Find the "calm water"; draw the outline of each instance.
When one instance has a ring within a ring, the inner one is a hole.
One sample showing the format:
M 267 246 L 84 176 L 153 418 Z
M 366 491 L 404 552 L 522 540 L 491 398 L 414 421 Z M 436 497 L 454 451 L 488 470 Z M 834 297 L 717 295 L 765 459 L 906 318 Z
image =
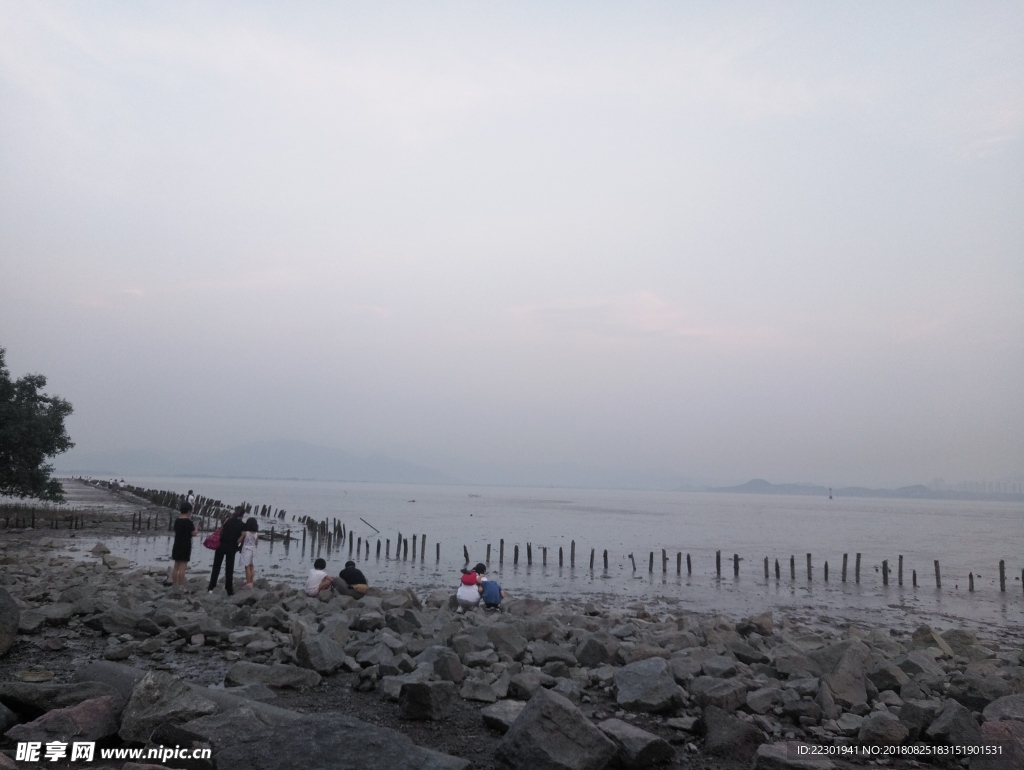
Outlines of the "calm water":
M 1019 629 L 1024 623 L 1024 596 L 1020 580 L 1024 559 L 1024 506 L 1015 503 L 823 498 L 639 491 L 572 490 L 224 479 L 130 478 L 129 483 L 152 488 L 195 492 L 232 504 L 244 501 L 286 509 L 286 521 L 273 524 L 302 534 L 292 515 L 341 520 L 354 536 L 370 540 L 371 554 L 365 569 L 372 582 L 423 586 L 454 584 L 465 545 L 472 561 L 482 560 L 491 544 L 491 571 L 510 591 L 551 596 L 585 593 L 668 597 L 696 609 L 741 612 L 759 610 L 766 603 L 815 614 L 874 617 L 896 624 L 931 618 L 948 627 L 956 617 Z M 308 550 L 263 542 L 258 558 L 268 575 L 291 579 L 304 575 L 313 556 Z M 427 558 L 407 561 L 375 559 L 376 539 L 391 538 L 393 551 L 399 531 L 406 537 L 426 533 Z M 164 560 L 171 546 L 162 540 L 119 544 L 117 549 L 142 564 Z M 1007 560 L 1007 594 L 998 593 L 998 560 Z M 348 543 L 329 557 L 330 566 L 338 570 L 349 554 Z M 862 553 L 861 585 L 853 584 L 854 553 Z M 890 586 L 883 588 L 880 570 L 884 558 L 891 564 Z M 840 583 L 842 554 L 849 553 L 849 583 Z M 935 590 L 933 560 L 941 561 L 943 590 Z M 904 588 L 896 586 L 896 563 L 904 556 Z M 715 550 L 722 550 L 722 580 L 715 580 Z M 806 579 L 806 553 L 813 554 L 813 581 Z M 789 580 L 789 556 L 796 555 L 796 581 Z M 975 573 L 976 593 L 967 594 L 967 573 Z M 739 578 L 733 578 L 732 554 L 741 556 Z M 771 559 L 772 579 L 764 581 L 763 558 Z M 498 566 L 498 543 L 505 539 L 505 565 Z M 570 543 L 576 540 L 576 567 L 569 567 Z M 533 543 L 533 567 L 526 565 L 526 543 Z M 668 572 L 662 573 L 661 548 L 669 552 Z M 676 553 L 684 553 L 682 575 L 676 576 Z M 195 568 L 206 568 L 207 552 L 198 554 Z M 774 580 L 774 560 L 780 560 L 782 581 Z M 685 553 L 692 557 L 693 574 L 686 576 Z M 918 590 L 910 588 L 912 569 L 918 571 Z M 648 570 L 649 552 L 656 552 L 653 576 Z M 514 546 L 520 546 L 519 567 L 512 565 Z M 589 569 L 590 549 L 596 549 L 595 571 Z M 602 550 L 609 551 L 609 570 L 602 566 Z M 825 561 L 830 569 L 830 583 L 822 581 Z M 564 568 L 558 568 L 558 547 L 564 550 Z M 440 543 L 441 563 L 435 564 L 435 543 Z M 548 567 L 541 566 L 543 547 L 548 549 Z M 634 554 L 637 569 L 634 574 L 628 554 Z

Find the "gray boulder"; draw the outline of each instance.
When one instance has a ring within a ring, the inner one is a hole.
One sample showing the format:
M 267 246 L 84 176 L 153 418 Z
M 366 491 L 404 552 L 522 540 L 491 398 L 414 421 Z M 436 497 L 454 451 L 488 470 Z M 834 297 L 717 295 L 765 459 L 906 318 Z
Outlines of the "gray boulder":
M 1009 720 L 1024 721 L 1024 692 L 1001 697 L 987 705 L 982 713 L 986 722 Z
M 617 752 L 617 745 L 595 726 L 566 698 L 546 690 L 541 690 L 528 702 L 497 748 L 497 755 L 515 770 L 601 770 Z
M 0 682 L 0 702 L 16 711 L 33 716 L 37 716 L 49 711 L 77 705 L 87 700 L 105 696 L 116 696 L 119 702 L 118 709 L 122 707 L 126 699 L 118 690 L 107 684 L 99 682 L 83 682 L 67 684 L 47 683 L 28 683 L 16 682 Z
M 272 687 L 286 687 L 295 688 L 317 686 L 321 681 L 321 675 L 315 671 L 287 664 L 264 665 L 245 661 L 240 661 L 232 665 L 227 671 L 225 677 L 225 683 L 229 685 L 245 685 L 259 683 Z
M 901 686 L 909 681 L 909 677 L 906 672 L 891 662 L 884 661 L 877 664 L 867 672 L 867 677 L 875 686 L 879 691 L 890 690 L 898 691 Z
M 621 668 L 615 673 L 616 703 L 625 710 L 656 713 L 672 710 L 682 702 L 683 690 L 676 683 L 668 663 L 664 658 L 656 657 L 637 661 Z
M 108 635 L 132 634 L 142 616 L 134 611 L 119 606 L 115 606 L 84 621 L 85 625 Z
M 430 681 L 426 682 L 414 682 L 402 684 L 399 694 L 399 713 L 402 718 L 412 720 L 421 720 L 442 721 L 448 718 L 453 711 L 456 693 L 454 682 L 449 681 Z
M 119 734 L 124 741 L 147 742 L 155 728 L 166 722 L 180 724 L 202 716 L 215 713 L 218 709 L 215 703 L 199 694 L 179 679 L 162 672 L 148 672 L 136 685 L 123 712 Z
M 942 706 L 942 702 L 935 700 L 907 700 L 900 708 L 899 720 L 908 730 L 908 739 L 915 742 L 923 735 L 924 731 L 934 720 Z
M 107 695 L 90 699 L 70 707 L 51 710 L 32 722 L 16 725 L 7 732 L 7 737 L 12 740 L 21 742 L 34 741 L 43 742 L 58 741 L 67 743 L 75 740 L 82 741 L 100 741 L 117 735 L 123 700 L 118 695 Z
M 241 739 L 218 747 L 214 754 L 216 770 L 294 770 L 298 768 L 330 768 L 334 770 L 470 770 L 472 762 L 415 745 L 408 737 L 397 731 L 367 723 L 337 712 L 321 712 L 283 723 L 274 723 L 248 739 Z
M 430 664 L 434 672 L 439 678 L 457 683 L 461 682 L 464 678 L 465 674 L 461 661 L 455 651 L 443 646 L 436 645 L 427 648 L 414 658 L 416 665 Z
M 747 686 L 741 681 L 737 679 L 723 679 L 702 676 L 695 679 L 690 683 L 689 690 L 700 706 L 713 706 L 728 711 L 733 711 L 745 704 L 746 700 Z
M 591 668 L 613 662 L 620 643 L 612 636 L 602 633 L 596 633 L 585 636 L 577 646 L 575 656 L 580 666 Z
M 488 628 L 486 632 L 487 637 L 494 646 L 495 651 L 500 655 L 505 655 L 514 660 L 519 660 L 526 651 L 528 643 L 525 637 L 520 634 L 512 624 L 497 624 Z
M 759 745 L 765 742 L 764 734 L 752 724 L 736 717 L 724 710 L 713 706 L 709 706 L 704 709 L 703 720 L 705 731 L 705 750 L 711 755 L 746 762 L 754 756 Z
M 782 743 L 760 745 L 755 755 L 752 770 L 834 770 L 837 765 L 825 756 L 816 756 L 809 753 L 814 749 L 807 744 L 794 741 L 789 741 Z
M 675 751 L 668 742 L 660 737 L 618 719 L 606 719 L 596 726 L 618 746 L 617 759 L 622 766 L 628 768 L 645 768 L 671 760 Z
M 925 732 L 926 736 L 935 743 L 944 745 L 967 746 L 981 745 L 983 741 L 980 728 L 969 710 L 955 700 L 949 700 Z
M 955 699 L 971 711 L 983 711 L 989 704 L 998 699 L 1012 694 L 1012 686 L 995 672 L 986 674 L 967 674 L 961 681 L 954 681 L 945 694 L 949 697 Z
M 0 588 L 0 656 L 5 655 L 16 640 L 20 621 L 20 611 L 18 605 L 5 589 Z
M 301 667 L 314 670 L 320 674 L 328 674 L 332 673 L 341 667 L 345 660 L 345 652 L 344 647 L 327 634 L 317 634 L 302 638 L 296 649 L 296 659 Z
M 928 653 L 923 650 L 914 650 L 906 655 L 897 665 L 907 674 L 916 678 L 927 680 L 940 679 L 946 675 L 943 670 Z
M 503 700 L 481 709 L 481 715 L 485 725 L 503 734 L 508 731 L 526 706 L 526 702 L 513 700 Z
M 508 693 L 509 696 L 520 700 L 529 700 L 542 688 L 542 674 L 534 670 L 527 670 L 516 674 L 511 677 L 509 682 Z
M 887 711 L 883 712 L 876 712 L 865 718 L 858 734 L 858 740 L 861 744 L 874 746 L 901 745 L 906 741 L 909 735 L 909 729 L 894 715 Z

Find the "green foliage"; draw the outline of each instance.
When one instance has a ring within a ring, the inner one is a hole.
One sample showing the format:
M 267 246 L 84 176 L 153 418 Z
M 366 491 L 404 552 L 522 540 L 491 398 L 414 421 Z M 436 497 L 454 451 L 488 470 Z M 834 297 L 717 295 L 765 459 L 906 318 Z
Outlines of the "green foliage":
M 64 420 L 72 411 L 72 405 L 62 398 L 46 396 L 41 390 L 46 384 L 46 377 L 37 374 L 27 375 L 13 382 L 5 364 L 5 350 L 0 347 L 0 494 L 21 497 L 33 497 L 48 500 L 63 501 L 63 492 L 60 483 L 51 477 L 53 466 L 46 463 L 47 459 L 70 449 L 73 445 L 65 429 Z

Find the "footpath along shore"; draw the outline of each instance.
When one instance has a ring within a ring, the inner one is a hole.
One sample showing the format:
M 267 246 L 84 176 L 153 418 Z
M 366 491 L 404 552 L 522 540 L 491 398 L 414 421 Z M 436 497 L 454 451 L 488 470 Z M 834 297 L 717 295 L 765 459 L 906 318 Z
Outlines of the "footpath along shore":
M 163 587 L 165 569 L 137 570 L 122 560 L 104 556 L 97 540 L 129 530 L 134 502 L 122 499 L 89 514 L 103 524 L 77 531 L 0 529 L 0 767 L 140 767 L 122 760 L 89 762 L 15 762 L 17 744 L 94 741 L 98 747 L 176 746 L 211 749 L 212 760 L 170 760 L 157 766 L 188 768 L 519 768 L 688 767 L 822 768 L 864 765 L 1024 768 L 1024 634 L 1020 628 L 921 627 L 912 633 L 849 623 L 815 624 L 769 612 L 743 618 L 682 611 L 669 601 L 510 599 L 500 612 L 454 612 L 448 588 L 423 591 L 374 586 L 366 597 L 306 596 L 295 585 L 257 580 L 254 589 L 206 593 L 206 573 L 193 573 L 185 591 Z M 898 747 L 899 754 L 880 754 L 878 747 Z M 66 551 L 71 534 L 81 553 Z

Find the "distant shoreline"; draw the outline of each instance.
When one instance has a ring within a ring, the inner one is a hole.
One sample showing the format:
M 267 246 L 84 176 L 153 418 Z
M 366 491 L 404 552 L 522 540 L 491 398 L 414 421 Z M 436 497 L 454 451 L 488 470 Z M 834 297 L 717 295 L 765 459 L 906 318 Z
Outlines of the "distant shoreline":
M 719 493 L 794 495 L 825 497 L 937 500 L 992 502 L 1024 502 L 1024 493 L 981 493 L 953 490 L 936 490 L 923 485 L 916 485 L 891 489 L 879 489 L 863 487 L 852 487 L 832 488 L 807 484 L 774 484 L 761 479 L 755 479 L 739 486 L 707 488 L 701 491 Z

